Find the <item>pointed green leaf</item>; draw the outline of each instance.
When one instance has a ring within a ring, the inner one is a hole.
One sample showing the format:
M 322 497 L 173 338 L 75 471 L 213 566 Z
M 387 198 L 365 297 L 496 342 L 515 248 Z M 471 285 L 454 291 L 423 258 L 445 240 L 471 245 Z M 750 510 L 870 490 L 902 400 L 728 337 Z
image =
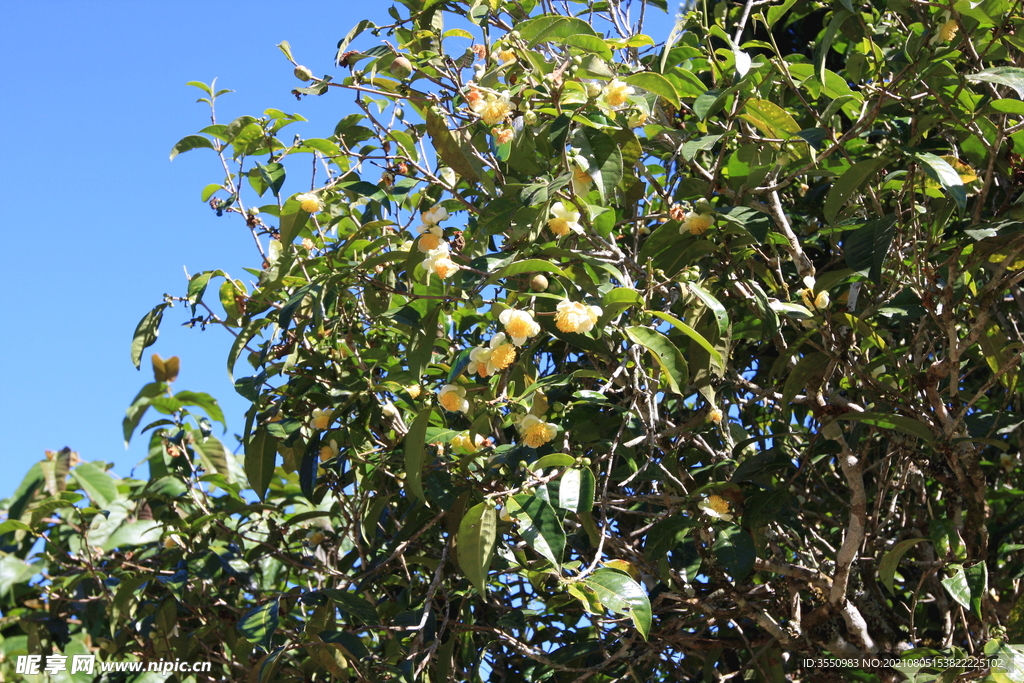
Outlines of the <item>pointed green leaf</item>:
M 971 590 L 969 586 L 966 574 L 962 565 L 957 564 L 947 567 L 952 573 L 952 575 L 941 580 L 942 584 L 950 595 L 957 602 L 965 608 L 970 609 L 971 605 Z
M 641 636 L 647 641 L 652 621 L 652 612 L 649 599 L 641 586 L 628 575 L 611 569 L 599 569 L 582 581 L 593 590 L 602 604 L 616 613 L 629 615 Z
M 916 419 L 904 416 L 875 412 L 851 412 L 840 415 L 835 419 L 860 422 L 885 429 L 893 429 L 922 439 L 927 442 L 933 441 L 935 437 L 932 431 L 927 425 Z
M 978 82 L 983 81 L 1011 87 L 1017 93 L 1018 97 L 1024 99 L 1024 69 L 1017 67 L 1002 66 L 989 68 L 974 74 L 967 75 L 967 80 L 974 82 Z
M 266 492 L 273 477 L 276 464 L 276 460 L 278 439 L 270 434 L 262 424 L 255 431 L 245 445 L 245 453 L 244 468 L 249 484 L 261 500 L 265 499 Z
M 945 190 L 954 200 L 961 211 L 965 210 L 967 196 L 965 187 L 959 173 L 943 158 L 933 154 L 923 152 L 919 152 L 912 155 L 922 164 L 925 171 L 932 179 L 940 183 Z
M 76 480 L 89 496 L 95 508 L 108 509 L 112 503 L 122 497 L 112 476 L 105 470 L 90 462 L 85 462 L 78 465 L 72 472 Z
M 730 325 L 728 314 L 725 308 L 717 298 L 697 284 L 691 282 L 686 284 L 687 290 L 696 296 L 710 311 L 717 326 L 718 339 L 728 332 Z M 713 341 L 717 342 L 717 338 Z
M 558 495 L 558 507 L 572 512 L 576 512 L 580 505 L 580 500 L 582 480 L 582 470 L 570 468 L 566 470 L 559 480 Z
M 131 356 L 132 362 L 136 369 L 140 369 L 142 355 L 144 350 L 156 342 L 159 334 L 159 328 L 164 310 L 169 304 L 161 303 L 156 306 L 141 319 L 134 332 L 131 347 Z
M 497 512 L 493 503 L 488 500 L 475 506 L 466 512 L 459 526 L 457 552 L 459 565 L 481 595 L 486 593 L 487 576 L 493 556 L 497 535 Z
M 873 283 L 881 284 L 882 268 L 895 234 L 896 217 L 893 213 L 889 215 L 869 221 L 859 228 L 845 234 L 843 248 L 847 265 L 852 269 L 859 272 L 866 272 Z
M 682 395 L 688 384 L 688 369 L 686 361 L 679 349 L 666 337 L 659 332 L 645 327 L 634 326 L 625 328 L 624 332 L 632 341 L 648 350 L 655 358 L 669 387 L 673 392 Z
M 250 609 L 238 622 L 237 629 L 247 640 L 262 647 L 266 650 L 270 649 L 273 636 L 277 629 L 279 621 L 279 599 L 275 598 L 263 604 Z
M 768 137 L 778 139 L 787 140 L 796 136 L 800 132 L 801 128 L 789 113 L 784 109 L 770 100 L 760 99 L 751 99 L 745 104 L 744 113 L 740 116 L 756 127 Z
M 434 409 L 429 407 L 420 411 L 410 427 L 405 439 L 405 462 L 406 484 L 411 492 L 417 497 L 429 505 L 429 502 L 423 491 L 422 476 L 424 465 L 426 445 L 426 431 Z
M 648 311 L 653 315 L 669 323 L 695 342 L 710 354 L 713 363 L 720 369 L 725 370 L 724 361 L 720 352 L 711 345 L 709 341 L 695 330 L 670 314 L 659 311 Z
M 602 200 L 607 201 L 612 197 L 614 189 L 623 178 L 623 158 L 619 146 L 611 136 L 599 130 L 591 128 L 580 128 L 572 138 L 572 145 L 579 149 L 584 158 L 588 159 L 589 165 L 587 172 L 591 177 L 601 196 Z
M 170 160 L 172 160 L 181 153 L 200 148 L 206 148 L 215 149 L 214 144 L 206 137 L 199 135 L 190 135 L 181 139 L 175 144 L 170 153 Z
M 844 172 L 839 178 L 835 180 L 827 195 L 823 210 L 824 217 L 830 223 L 834 223 L 839 212 L 842 208 L 862 187 L 883 166 L 889 161 L 887 157 L 879 157 L 859 161 Z
M 658 95 L 669 101 L 673 106 L 678 107 L 680 102 L 679 95 L 675 87 L 666 77 L 656 73 L 650 72 L 642 72 L 625 77 L 623 81 L 628 84 Z
M 735 581 L 740 581 L 752 571 L 756 554 L 753 540 L 747 532 L 738 526 L 730 526 L 720 531 L 712 548 L 716 560 Z
M 911 538 L 898 543 L 890 550 L 885 554 L 879 563 L 878 568 L 879 578 L 892 595 L 894 592 L 894 576 L 897 568 L 902 558 L 909 549 L 918 543 L 928 539 L 922 538 Z
M 964 570 L 971 596 L 970 603 L 970 608 L 979 619 L 983 618 L 982 611 L 982 605 L 983 599 L 988 591 L 988 578 L 986 561 L 982 560 L 972 565 L 965 567 Z
M 565 548 L 566 537 L 553 507 L 546 501 L 536 496 L 527 494 L 519 494 L 512 497 L 515 505 L 510 507 L 510 513 L 519 523 L 519 531 L 524 540 L 536 551 L 551 562 L 558 569 L 561 565 L 561 558 Z

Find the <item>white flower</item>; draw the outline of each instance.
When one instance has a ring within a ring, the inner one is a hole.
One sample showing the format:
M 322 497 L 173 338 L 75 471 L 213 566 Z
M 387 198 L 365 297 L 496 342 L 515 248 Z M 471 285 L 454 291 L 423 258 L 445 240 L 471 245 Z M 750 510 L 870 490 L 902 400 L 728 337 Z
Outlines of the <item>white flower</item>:
M 579 197 L 585 197 L 590 191 L 593 181 L 586 169 L 582 169 L 577 167 L 574 171 L 572 179 L 572 185 L 574 194 Z
M 451 384 L 447 384 L 440 389 L 438 396 L 438 401 L 442 407 L 451 412 L 467 412 L 469 408 L 469 401 L 465 398 L 466 390 L 462 386 Z
M 315 409 L 312 414 L 310 422 L 312 428 L 320 431 L 328 429 L 332 419 L 332 415 L 333 411 L 329 410 L 323 411 L 325 410 Z
M 539 333 L 541 328 L 534 320 L 532 314 L 528 311 L 523 311 L 512 309 L 506 309 L 500 314 L 499 319 L 504 326 L 506 331 L 511 338 L 516 346 L 522 346 L 526 339 L 535 336 Z
M 518 427 L 524 443 L 531 448 L 538 448 L 554 439 L 557 434 L 558 425 L 551 423 L 546 423 L 540 418 L 535 415 L 527 414 L 518 422 Z
M 635 93 L 635 89 L 622 82 L 617 79 L 614 79 L 602 88 L 602 91 L 600 99 L 602 104 L 609 109 L 617 109 L 625 105 L 629 97 Z
M 443 244 L 447 245 L 443 240 L 443 229 L 436 225 L 425 224 L 419 226 L 417 229 L 420 235 L 416 242 L 418 250 L 423 253 L 427 253 L 439 247 Z
M 427 252 L 428 256 L 424 261 L 424 266 L 428 271 L 438 275 L 442 279 L 446 279 L 458 271 L 461 268 L 451 260 L 448 245 L 443 242 L 440 246 Z
M 300 209 L 308 213 L 316 213 L 322 211 L 324 207 L 324 203 L 323 200 L 313 193 L 304 193 L 296 196 L 295 198 L 300 204 Z
M 571 231 L 582 234 L 583 229 L 579 222 L 581 215 L 580 211 L 575 211 L 568 208 L 561 202 L 557 202 L 551 206 L 550 211 L 553 217 L 548 222 L 548 226 L 555 235 L 562 236 L 566 235 Z
M 603 313 L 602 309 L 597 306 L 588 306 L 582 303 L 570 301 L 564 298 L 557 306 L 557 311 L 555 319 L 556 326 L 560 331 L 568 333 L 576 332 L 583 333 L 589 332 Z
M 511 114 L 513 107 L 510 101 L 508 93 L 504 93 L 499 97 L 493 94 L 488 94 L 484 97 L 479 99 L 475 99 L 470 102 L 470 107 L 474 113 L 480 116 L 483 122 L 487 125 L 492 126 L 505 122 Z
M 698 507 L 702 509 L 704 513 L 714 518 L 723 520 L 727 522 L 732 521 L 733 517 L 730 506 L 727 500 L 716 494 L 712 494 L 698 503 Z
M 685 214 L 684 219 L 680 228 L 680 233 L 687 231 L 692 235 L 701 235 L 715 223 L 715 218 L 709 213 L 697 213 L 692 211 Z
M 488 347 L 477 347 L 472 350 L 470 356 L 470 362 L 466 369 L 471 374 L 478 374 L 482 377 L 486 377 L 506 368 L 515 360 L 515 350 L 512 344 L 507 343 L 507 336 L 503 333 L 496 333 L 490 341 Z
M 338 445 L 336 440 L 332 439 L 325 445 L 321 445 L 319 456 L 321 462 L 325 462 L 338 457 L 339 453 Z
M 472 440 L 468 431 L 460 433 L 451 439 L 451 445 L 454 452 L 463 455 L 470 455 L 481 450 L 485 444 L 485 440 L 483 436 L 479 434 L 474 434 Z
M 449 215 L 446 209 L 439 204 L 422 214 L 422 220 L 429 225 L 435 226 L 441 222 L 448 219 Z

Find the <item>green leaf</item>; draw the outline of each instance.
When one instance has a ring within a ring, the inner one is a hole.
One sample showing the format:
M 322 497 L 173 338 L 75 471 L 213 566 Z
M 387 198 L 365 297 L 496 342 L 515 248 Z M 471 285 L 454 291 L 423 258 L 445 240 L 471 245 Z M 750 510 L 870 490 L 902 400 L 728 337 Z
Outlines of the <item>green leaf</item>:
M 658 95 L 669 101 L 673 106 L 678 107 L 680 103 L 679 94 L 674 85 L 665 76 L 652 72 L 641 72 L 626 77 L 622 80 L 628 84 Z
M 927 442 L 933 441 L 935 437 L 932 431 L 927 425 L 916 419 L 908 417 L 877 412 L 851 412 L 837 416 L 836 419 L 860 422 L 885 429 L 893 429 L 922 439 Z
M 566 537 L 553 507 L 546 501 L 534 495 L 519 494 L 510 498 L 516 505 L 510 505 L 510 514 L 519 521 L 519 532 L 523 538 L 532 548 L 552 563 L 556 568 L 560 568 L 562 555 L 565 547 Z
M 785 416 L 789 416 L 790 405 L 797 394 L 802 390 L 814 379 L 820 379 L 830 359 L 827 355 L 819 352 L 813 352 L 806 355 L 789 371 L 784 384 L 782 394 L 782 403 Z
M 686 284 L 686 288 L 704 304 L 712 314 L 713 319 L 717 326 L 717 335 L 719 339 L 728 332 L 730 325 L 728 314 L 725 308 L 718 299 L 700 286 L 691 282 Z
M 597 570 L 584 579 L 583 583 L 596 593 L 597 597 L 603 605 L 614 612 L 630 616 L 637 630 L 645 640 L 647 640 L 652 621 L 652 610 L 648 597 L 641 586 L 628 575 L 615 570 L 602 568 Z
M 277 629 L 279 621 L 279 598 L 275 598 L 263 604 L 250 609 L 238 622 L 237 629 L 247 640 L 262 647 L 266 650 L 270 650 L 272 638 Z
M 970 604 L 970 608 L 980 620 L 982 617 L 982 607 L 983 599 L 988 591 L 988 579 L 986 561 L 982 560 L 974 564 L 964 568 L 967 584 L 971 594 Z
M 773 6 L 768 8 L 766 23 L 768 28 L 772 28 L 775 24 L 798 0 L 785 0 L 782 4 Z
M 655 563 L 662 559 L 679 544 L 688 533 L 693 523 L 692 519 L 678 514 L 661 520 L 654 524 L 647 533 L 644 546 L 644 555 L 649 562 Z
M 745 113 L 740 116 L 756 127 L 771 138 L 786 140 L 797 136 L 801 128 L 789 113 L 772 101 L 763 99 L 751 99 L 746 104 L 744 108 Z
M 564 277 L 568 277 L 564 271 L 554 264 L 549 261 L 540 259 L 528 259 L 512 263 L 502 268 L 488 278 L 485 284 L 492 284 L 501 279 L 507 278 L 526 273 L 537 273 L 542 272 L 551 273 Z
M 706 351 L 711 357 L 712 361 L 720 370 L 724 371 L 725 367 L 723 358 L 720 352 L 712 346 L 708 340 L 695 330 L 670 314 L 659 311 L 647 311 L 652 315 L 666 321 L 694 341 Z
M 555 38 L 562 38 L 578 34 L 598 36 L 595 30 L 589 23 L 581 19 L 556 15 L 544 15 L 520 23 L 516 27 L 522 39 L 530 43 L 536 41 L 551 40 Z
M 255 164 L 262 179 L 272 191 L 274 196 L 278 196 L 285 180 L 286 174 L 286 169 L 281 163 L 273 162 L 265 165 Z
M 422 320 L 421 324 L 415 329 L 408 354 L 409 373 L 418 381 L 427 369 L 433 354 L 434 343 L 438 336 L 438 328 L 437 321 L 441 311 L 441 307 L 439 303 L 433 307 Z
M 1017 67 L 1002 66 L 1000 67 L 992 67 L 974 74 L 970 74 L 966 76 L 967 80 L 974 82 L 978 82 L 983 81 L 1011 87 L 1021 99 L 1024 99 L 1024 69 Z
M 824 217 L 830 223 L 834 223 L 839 212 L 849 199 L 860 190 L 862 186 L 884 166 L 889 160 L 885 157 L 876 157 L 858 162 L 845 171 L 833 184 L 827 195 L 823 210 Z
M 90 462 L 85 462 L 80 464 L 72 471 L 72 475 L 89 496 L 95 508 L 108 509 L 113 502 L 123 497 L 119 492 L 114 479 L 107 471 Z
M 493 556 L 497 537 L 497 511 L 492 501 L 485 501 L 467 511 L 460 523 L 458 534 L 457 554 L 460 567 L 481 595 L 486 594 L 487 576 Z
M 435 149 L 448 166 L 470 183 L 481 183 L 488 194 L 494 194 L 493 179 L 485 172 L 482 162 L 474 153 L 474 149 L 469 133 L 461 127 L 455 131 L 450 130 L 440 109 L 433 107 L 426 109 L 426 126 L 427 132 Z
M 167 308 L 168 303 L 161 303 L 156 306 L 141 319 L 134 332 L 131 347 L 131 360 L 136 369 L 140 369 L 142 355 L 145 349 L 154 344 L 158 337 L 160 324 L 162 320 L 163 311 Z
M 814 52 L 814 59 L 819 81 L 824 83 L 826 79 L 825 74 L 825 65 L 833 43 L 837 34 L 845 21 L 853 14 L 845 8 L 834 13 L 820 41 L 816 41 Z
M 572 143 L 589 162 L 588 172 L 597 187 L 603 201 L 608 201 L 612 196 L 614 189 L 623 178 L 623 157 L 619 146 L 611 136 L 599 130 L 590 127 L 580 129 L 572 136 Z
M 336 52 L 335 63 L 337 66 L 341 66 L 341 60 L 350 43 L 364 31 L 368 28 L 375 28 L 375 24 L 368 20 L 361 20 L 354 28 L 349 31 L 344 38 L 339 41 Z
M 122 423 L 123 433 L 126 448 L 129 444 L 131 437 L 147 410 L 152 400 L 166 392 L 167 388 L 166 384 L 161 382 L 153 382 L 144 386 L 136 396 L 128 409 Z
M 39 571 L 38 567 L 25 561 L 13 554 L 5 554 L 0 560 L 0 598 L 6 596 L 14 587 L 27 581 Z
M 882 284 L 882 269 L 895 234 L 896 217 L 893 213 L 869 221 L 859 228 L 844 234 L 843 250 L 847 264 L 852 270 L 868 274 L 871 281 L 877 284 Z
M 290 62 L 294 64 L 296 63 L 292 55 L 290 43 L 286 40 L 276 45 L 282 52 Z
M 929 540 L 925 538 L 911 538 L 898 543 L 884 555 L 879 563 L 878 568 L 879 577 L 891 594 L 894 594 L 894 576 L 897 568 L 902 558 L 909 549 L 920 542 Z
M 562 509 L 575 512 L 579 509 L 580 501 L 582 478 L 582 470 L 573 468 L 566 470 L 559 479 L 558 494 L 558 507 Z
M 723 136 L 718 133 L 713 135 L 706 135 L 696 139 L 684 143 L 681 149 L 681 153 L 684 159 L 688 161 L 692 161 L 700 151 L 707 151 L 712 149 Z
M 753 540 L 747 532 L 738 526 L 729 526 L 719 532 L 712 549 L 717 561 L 735 581 L 739 581 L 746 577 L 753 569 L 756 554 Z
M 269 433 L 264 425 L 260 425 L 245 444 L 245 453 L 244 468 L 249 484 L 261 500 L 265 500 L 266 492 L 273 477 L 276 464 L 278 439 Z
M 162 523 L 152 520 L 140 520 L 126 523 L 120 526 L 101 546 L 107 551 L 119 548 L 127 548 L 145 545 L 159 541 L 162 535 L 164 527 Z
M 215 149 L 214 144 L 206 137 L 199 135 L 190 135 L 181 139 L 175 144 L 170 153 L 170 160 L 172 160 L 181 153 L 193 150 L 199 148 L 206 148 Z
M 180 391 L 174 395 L 174 398 L 183 405 L 197 406 L 203 409 L 211 419 L 223 425 L 226 432 L 227 426 L 223 413 L 216 398 L 204 392 Z
M 941 580 L 942 584 L 953 599 L 967 609 L 971 609 L 971 590 L 963 566 L 958 564 L 954 564 L 947 567 L 952 573 L 952 575 Z
M 426 433 L 433 411 L 431 406 L 420 411 L 410 427 L 405 439 L 405 461 L 406 483 L 410 491 L 418 498 L 429 505 L 429 501 L 424 493 L 422 482 L 426 444 Z
M 380 624 L 380 617 L 374 605 L 358 594 L 345 590 L 327 588 L 307 595 L 311 597 L 321 593 L 334 600 L 339 610 L 358 619 L 368 626 L 374 626 Z
M 638 344 L 651 352 L 657 362 L 670 389 L 677 394 L 683 395 L 688 383 L 688 369 L 686 361 L 679 349 L 669 339 L 659 332 L 645 327 L 634 326 L 625 328 L 624 332 L 634 343 Z
M 371 655 L 368 649 L 359 637 L 353 634 L 343 631 L 323 631 L 317 634 L 323 642 L 339 646 L 345 650 L 350 656 L 358 660 L 362 660 L 370 657 Z
M 965 210 L 967 196 L 965 187 L 959 173 L 944 159 L 936 155 L 924 152 L 913 153 L 914 158 L 921 162 L 926 173 L 934 180 L 940 183 L 947 192 L 954 200 L 961 211 Z

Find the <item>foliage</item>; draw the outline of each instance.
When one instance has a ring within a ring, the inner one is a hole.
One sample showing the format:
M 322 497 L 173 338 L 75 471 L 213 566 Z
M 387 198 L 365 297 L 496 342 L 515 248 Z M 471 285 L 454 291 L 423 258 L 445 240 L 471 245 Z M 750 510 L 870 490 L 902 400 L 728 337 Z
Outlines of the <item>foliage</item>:
M 241 220 L 260 253 L 249 284 L 220 270 L 194 274 L 183 297 L 168 297 L 141 320 L 131 349 L 137 367 L 171 306 L 186 305 L 193 325 L 222 327 L 235 336 L 226 365 L 249 402 L 237 458 L 211 432 L 224 417 L 212 396 L 171 389 L 178 361 L 153 358 L 154 376 L 129 407 L 124 434 L 150 433 L 149 480 L 115 479 L 101 463 L 74 463 L 67 449 L 36 466 L 4 507 L 0 588 L 5 677 L 16 653 L 99 648 L 104 658 L 190 658 L 214 661 L 218 680 L 498 681 L 899 680 L 893 669 L 857 663 L 860 655 L 1022 655 L 1008 643 L 1024 640 L 1020 449 L 1024 234 L 1020 204 L 1024 123 L 1021 7 L 1017 2 L 705 3 L 679 17 L 662 43 L 642 31 L 665 2 L 579 2 L 570 16 L 535 0 L 402 0 L 390 26 L 357 25 L 338 45 L 338 73 L 317 78 L 280 44 L 303 84 L 296 97 L 354 94 L 358 111 L 306 138 L 303 117 L 275 110 L 218 123 L 215 87 L 195 82 L 214 113 L 213 123 L 176 143 L 171 154 L 212 149 L 227 174 L 201 194 L 215 212 Z M 916 681 L 952 680 L 965 670 L 936 666 L 903 670 Z M 813 663 L 825 655 L 844 658 L 846 673 Z M 975 669 L 987 681 L 1022 680 Z

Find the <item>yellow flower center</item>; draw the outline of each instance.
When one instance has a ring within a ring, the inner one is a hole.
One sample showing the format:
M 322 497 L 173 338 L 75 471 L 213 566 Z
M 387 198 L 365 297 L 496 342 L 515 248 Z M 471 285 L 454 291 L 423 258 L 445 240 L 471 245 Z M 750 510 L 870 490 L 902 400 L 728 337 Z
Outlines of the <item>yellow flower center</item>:
M 551 441 L 556 436 L 557 431 L 550 423 L 546 423 L 542 421 L 537 421 L 523 431 L 522 435 L 524 443 L 532 448 L 537 448 Z
M 490 360 L 490 365 L 496 370 L 502 370 L 508 367 L 515 359 L 515 349 L 513 345 L 509 344 L 504 344 L 493 350 Z
M 730 506 L 727 500 L 716 494 L 712 494 L 707 499 L 707 507 L 720 515 L 730 514 Z
M 456 391 L 450 391 L 439 394 L 438 400 L 443 407 L 450 412 L 457 412 L 461 410 L 463 398 Z
M 534 332 L 533 326 L 534 322 L 531 317 L 517 310 L 509 319 L 505 326 L 506 330 L 511 337 L 531 337 Z
M 448 258 L 440 258 L 433 262 L 433 272 L 443 279 L 446 279 L 451 276 L 459 270 L 459 266 L 450 259 Z
M 943 42 L 948 42 L 953 39 L 958 31 L 958 25 L 955 19 L 950 19 L 944 23 L 940 29 L 939 34 L 940 40 Z
M 422 252 L 427 252 L 437 248 L 442 243 L 442 238 L 432 233 L 428 232 L 425 233 L 419 238 L 418 247 Z
M 316 415 L 313 421 L 313 427 L 317 430 L 326 430 L 330 424 L 332 416 L 330 412 L 327 412 Z
M 576 332 L 585 327 L 589 330 L 593 325 L 594 320 L 591 317 L 589 308 L 585 305 L 578 302 L 574 302 L 567 306 L 560 306 L 555 318 L 556 326 L 560 331 L 568 333 Z
M 691 235 L 701 235 L 715 222 L 713 217 L 709 214 L 695 214 L 691 213 L 687 218 L 685 224 Z
M 560 236 L 566 236 L 571 230 L 569 226 L 569 222 L 565 218 L 557 217 L 549 220 L 548 225 L 553 234 Z

